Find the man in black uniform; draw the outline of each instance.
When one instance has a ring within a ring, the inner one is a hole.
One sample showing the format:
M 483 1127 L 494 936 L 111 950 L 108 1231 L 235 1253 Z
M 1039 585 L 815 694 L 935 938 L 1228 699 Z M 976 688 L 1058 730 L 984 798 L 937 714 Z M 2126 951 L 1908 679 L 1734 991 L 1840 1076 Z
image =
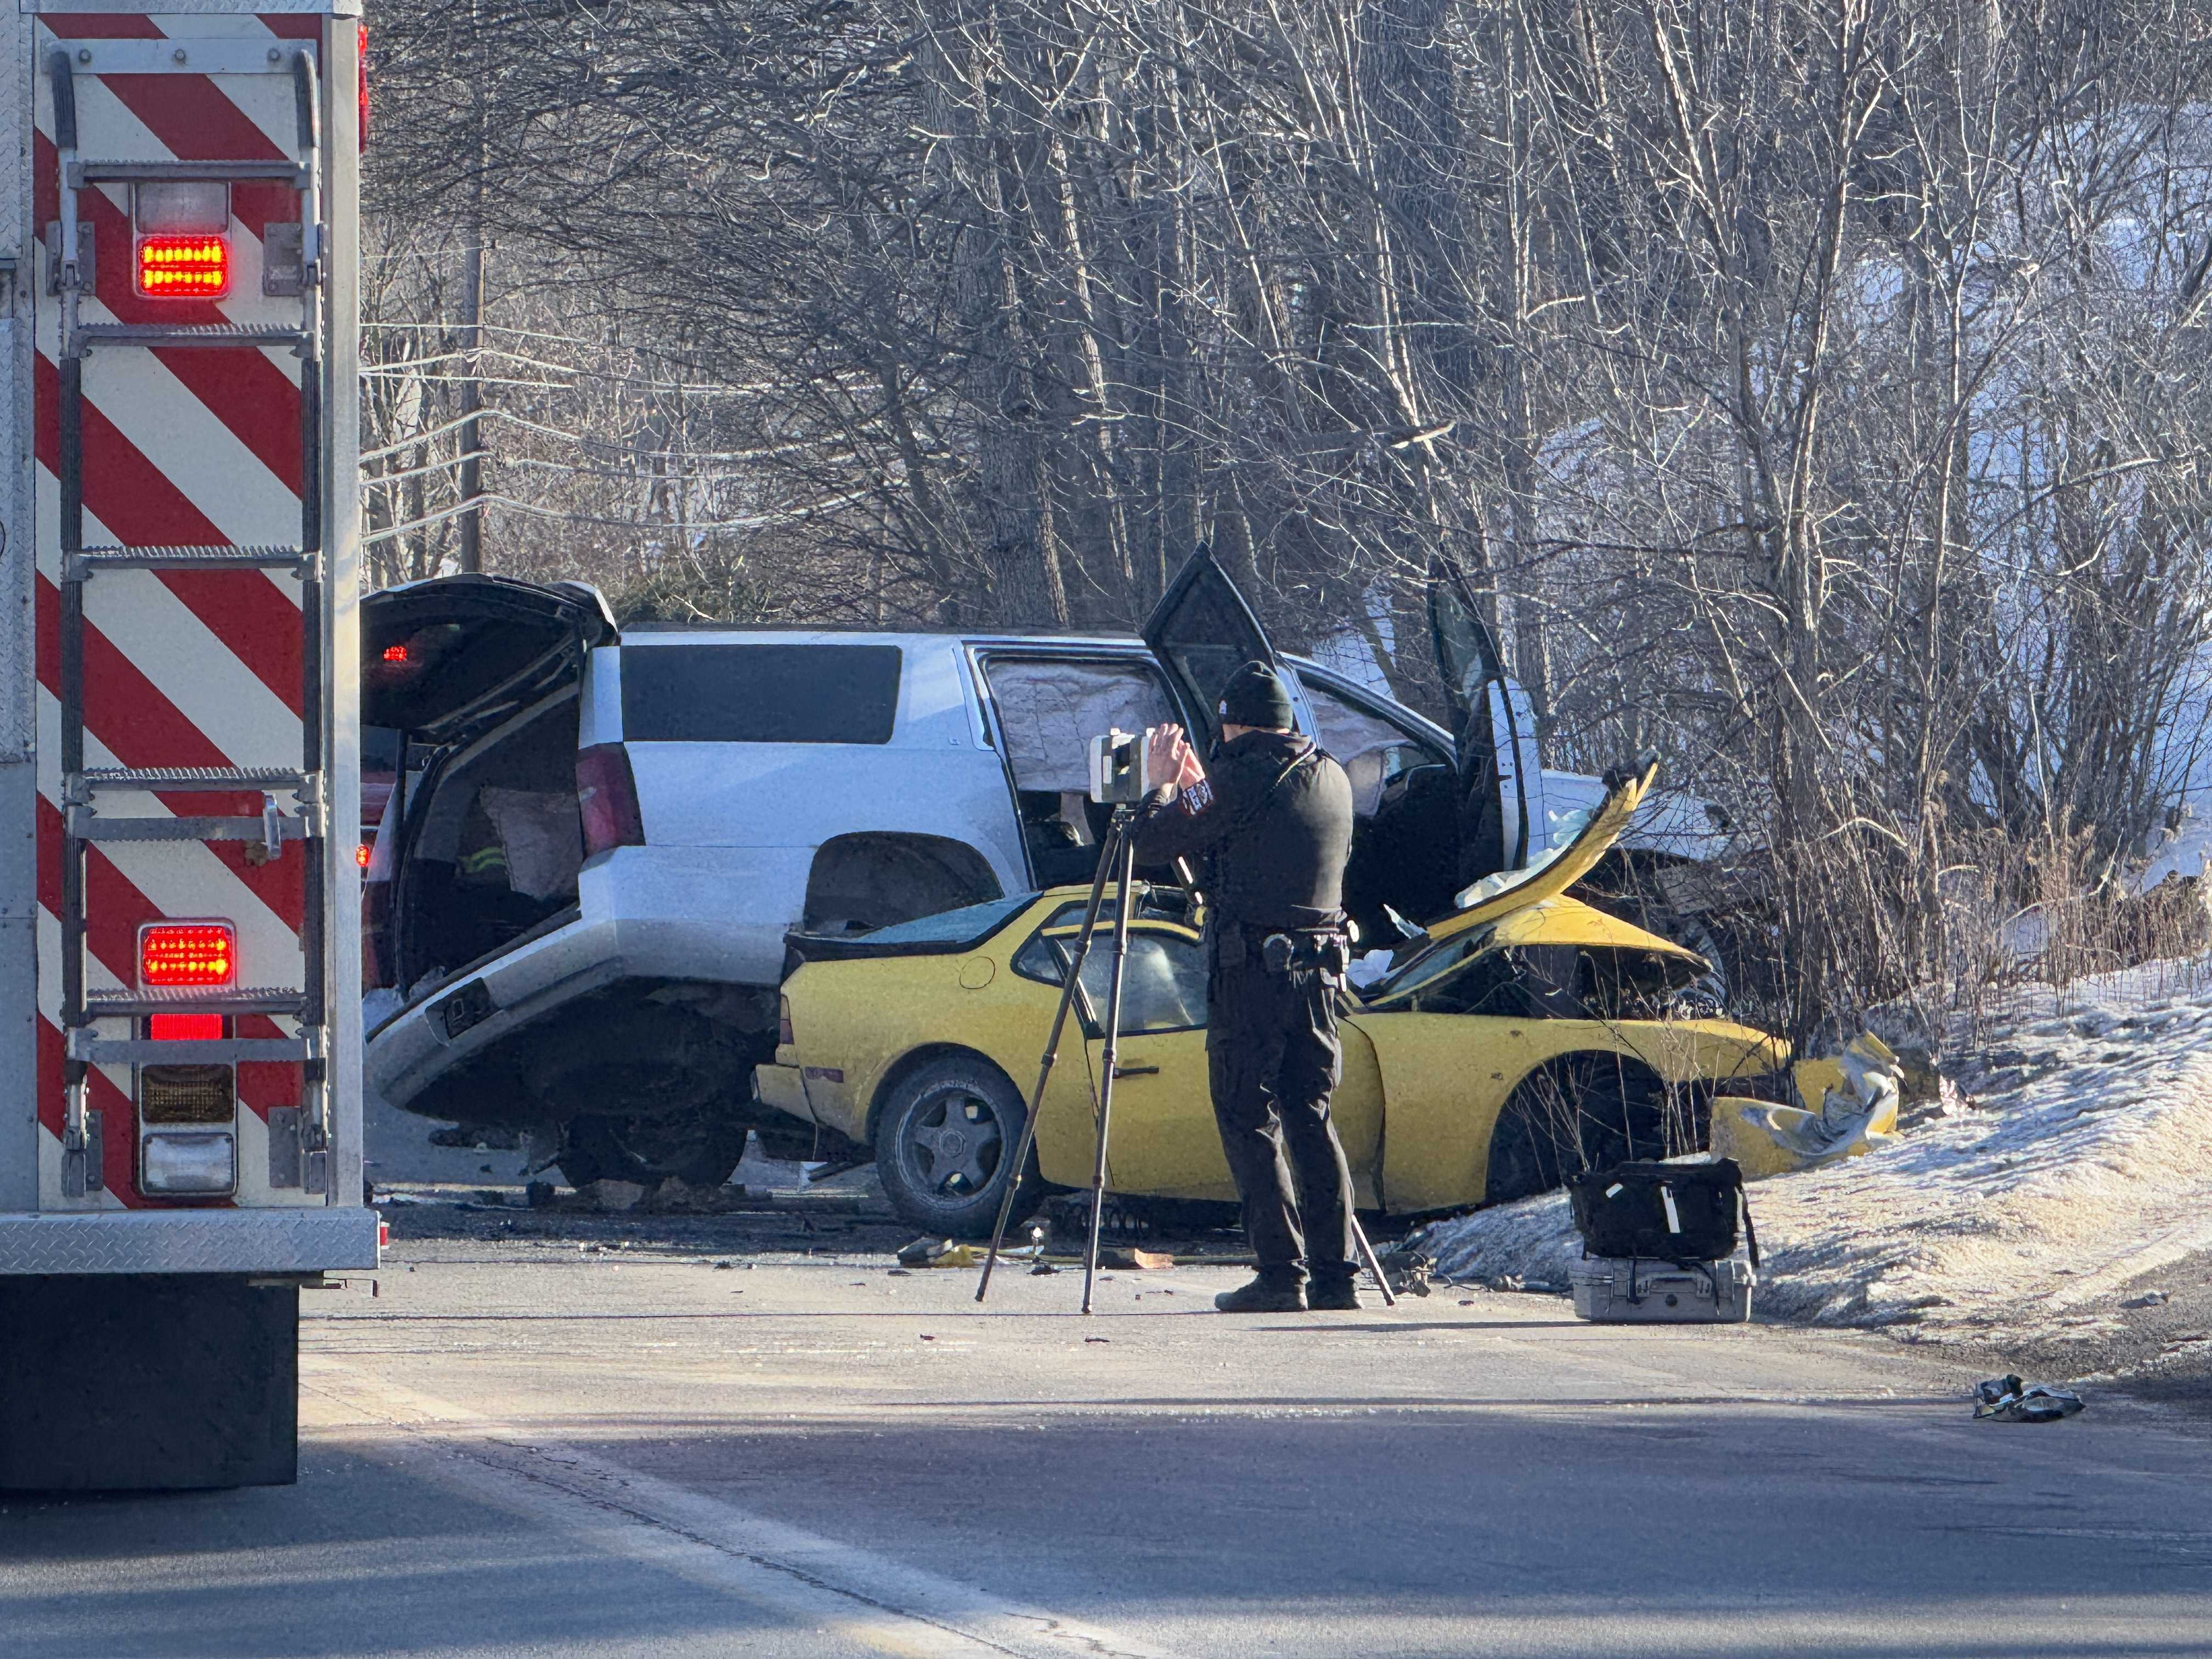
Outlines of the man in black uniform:
M 1260 1271 L 1253 1283 L 1216 1298 L 1224 1312 L 1358 1309 L 1351 1176 L 1328 1109 L 1342 1063 L 1335 1012 L 1349 953 L 1340 890 L 1353 828 L 1352 792 L 1341 766 L 1295 731 L 1289 695 L 1270 666 L 1253 661 L 1237 671 L 1221 696 L 1222 740 L 1209 767 L 1201 767 L 1180 727 L 1157 727 L 1147 734 L 1151 776 L 1172 780 L 1150 794 L 1134 821 L 1136 856 L 1147 865 L 1203 855 L 1209 957 L 1207 1044 L 1212 1103 Z

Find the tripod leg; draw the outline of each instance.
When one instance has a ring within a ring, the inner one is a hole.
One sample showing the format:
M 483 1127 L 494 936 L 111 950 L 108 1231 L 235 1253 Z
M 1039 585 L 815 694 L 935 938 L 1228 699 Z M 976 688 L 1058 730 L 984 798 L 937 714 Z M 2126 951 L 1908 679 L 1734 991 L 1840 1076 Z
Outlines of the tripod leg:
M 1108 1150 L 1113 1087 L 1118 1060 L 1118 1041 L 1133 874 L 1134 848 L 1124 817 L 1127 808 L 1116 808 L 1116 820 L 1120 830 L 1117 898 L 1111 949 L 1111 968 L 1102 1059 L 1091 1212 L 1087 1245 L 1082 1313 L 1091 1315 L 1102 1224 L 1104 1186 L 1108 1170 Z
M 1124 828 L 1117 817 L 1103 847 L 1076 949 L 1065 976 L 1062 992 L 1041 1060 L 1038 1076 L 1013 1156 L 1012 1174 L 1002 1199 L 988 1253 L 981 1270 L 975 1300 L 983 1302 L 1004 1239 L 1023 1170 L 1032 1146 L 1047 1085 L 1056 1061 L 1072 1001 L 1080 994 L 1079 977 L 1092 941 L 1106 884 L 1117 860 Z
M 1356 1215 L 1348 1210 L 1347 1217 L 1361 1257 L 1368 1270 L 1375 1278 L 1386 1307 L 1395 1307 L 1396 1299 L 1388 1283 L 1387 1278 L 1367 1237 Z

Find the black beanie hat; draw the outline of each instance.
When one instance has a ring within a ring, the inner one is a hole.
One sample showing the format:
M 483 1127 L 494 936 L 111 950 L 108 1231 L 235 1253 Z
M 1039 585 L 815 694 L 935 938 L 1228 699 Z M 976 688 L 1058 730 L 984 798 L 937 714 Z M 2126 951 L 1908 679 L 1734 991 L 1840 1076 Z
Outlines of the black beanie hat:
M 1287 691 L 1273 667 L 1255 659 L 1244 664 L 1231 675 L 1221 695 L 1218 712 L 1224 723 L 1261 728 L 1287 729 L 1294 725 L 1292 706 Z

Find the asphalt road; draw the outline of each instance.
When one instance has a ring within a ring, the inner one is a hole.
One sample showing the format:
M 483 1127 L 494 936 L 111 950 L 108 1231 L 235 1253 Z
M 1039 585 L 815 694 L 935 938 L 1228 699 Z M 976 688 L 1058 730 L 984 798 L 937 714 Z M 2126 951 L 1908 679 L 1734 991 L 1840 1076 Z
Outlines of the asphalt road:
M 1207 1310 L 1231 1268 L 1113 1273 L 1083 1319 L 1078 1275 L 1004 1274 L 979 1313 L 969 1273 L 889 1273 L 885 1230 L 836 1218 L 726 1217 L 678 1224 L 527 1218 L 400 1210 L 398 1241 L 379 1283 L 309 1296 L 302 1370 L 307 1442 L 300 1486 L 228 1494 L 9 1502 L 0 1510 L 0 1656 L 526 1655 L 733 1655 L 1631 1656 L 2143 1656 L 2212 1653 L 2212 1443 L 2201 1422 L 2112 1398 L 2047 1428 L 1970 1422 L 1958 1375 L 1876 1336 L 1589 1328 L 1554 1298 L 1471 1291 L 1404 1301 L 1395 1312 L 1228 1320 Z

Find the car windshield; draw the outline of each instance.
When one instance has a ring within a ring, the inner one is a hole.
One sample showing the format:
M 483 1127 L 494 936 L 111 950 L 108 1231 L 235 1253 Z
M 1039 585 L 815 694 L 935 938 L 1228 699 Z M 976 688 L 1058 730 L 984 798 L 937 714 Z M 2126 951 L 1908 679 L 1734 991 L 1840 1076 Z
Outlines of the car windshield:
M 872 945 L 951 945 L 980 941 L 1001 927 L 1008 920 L 1035 902 L 1038 896 L 1032 892 L 1003 897 L 878 928 L 859 936 Z
M 1443 940 L 1418 947 L 1402 961 L 1395 962 L 1387 974 L 1363 992 L 1363 1000 L 1370 1006 L 1389 1001 L 1456 967 L 1488 944 L 1495 930 L 1489 927 L 1455 934 Z

